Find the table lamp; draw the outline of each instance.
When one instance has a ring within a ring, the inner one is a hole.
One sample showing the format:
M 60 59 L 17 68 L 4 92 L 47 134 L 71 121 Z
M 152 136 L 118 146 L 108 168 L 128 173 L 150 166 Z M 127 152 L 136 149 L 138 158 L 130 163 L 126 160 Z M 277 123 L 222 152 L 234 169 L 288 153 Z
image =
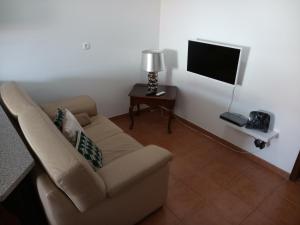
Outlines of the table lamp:
M 148 91 L 147 95 L 155 94 L 157 93 L 158 83 L 158 72 L 165 70 L 164 54 L 163 51 L 159 50 L 145 50 L 143 51 L 142 52 L 142 69 L 147 72 L 148 72 Z

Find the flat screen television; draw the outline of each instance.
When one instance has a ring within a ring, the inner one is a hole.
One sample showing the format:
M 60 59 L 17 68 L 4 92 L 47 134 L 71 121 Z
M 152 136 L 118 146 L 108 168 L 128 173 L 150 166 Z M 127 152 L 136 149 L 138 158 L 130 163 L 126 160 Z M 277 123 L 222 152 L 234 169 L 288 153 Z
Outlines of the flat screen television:
M 192 41 L 190 40 L 188 44 L 188 50 L 187 71 L 191 72 L 224 82 L 231 84 L 236 84 L 237 80 L 237 76 L 239 71 L 240 59 L 242 48 L 234 46 L 221 44 L 205 41 Z

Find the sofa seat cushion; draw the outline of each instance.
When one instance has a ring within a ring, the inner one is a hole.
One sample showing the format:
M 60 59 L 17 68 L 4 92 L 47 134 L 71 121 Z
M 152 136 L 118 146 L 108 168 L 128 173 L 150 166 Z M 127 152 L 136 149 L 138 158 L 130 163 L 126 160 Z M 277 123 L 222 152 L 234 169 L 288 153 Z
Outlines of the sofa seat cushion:
M 89 138 L 90 137 L 94 142 L 98 142 L 103 140 L 114 135 L 124 132 L 121 129 L 108 119 L 101 115 L 96 115 L 98 116 L 91 117 L 91 124 L 88 125 L 84 127 L 85 132 Z
M 140 149 L 144 147 L 142 145 L 134 139 L 128 135 L 124 133 L 120 133 L 107 138 L 100 141 L 96 141 L 97 146 L 102 150 L 103 158 L 103 164 L 104 166 L 108 164 L 114 160 L 118 158 Z
M 106 185 L 107 191 L 109 197 L 113 197 L 119 193 L 127 188 L 132 187 L 134 184 L 139 182 L 146 177 L 162 168 L 171 160 L 172 156 L 170 152 L 164 149 L 154 145 L 149 145 L 115 160 L 110 163 L 97 171 L 97 172 L 103 179 Z M 155 192 L 155 190 L 148 191 L 152 192 L 151 191 Z
M 86 113 L 79 113 L 74 115 L 82 127 L 86 126 L 90 124 L 91 124 L 91 120 L 88 114 Z

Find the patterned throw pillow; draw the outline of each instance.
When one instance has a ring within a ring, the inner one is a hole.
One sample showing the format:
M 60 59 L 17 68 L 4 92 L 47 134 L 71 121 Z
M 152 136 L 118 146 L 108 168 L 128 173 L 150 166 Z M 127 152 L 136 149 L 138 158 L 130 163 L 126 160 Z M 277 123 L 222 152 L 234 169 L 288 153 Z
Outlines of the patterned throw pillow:
M 103 163 L 102 154 L 101 150 L 97 147 L 95 143 L 81 131 L 78 131 L 77 134 L 76 146 L 75 147 L 78 151 L 79 153 L 83 155 L 86 160 L 88 160 L 89 163 L 95 171 L 98 169 L 103 167 Z
M 74 145 L 76 144 L 76 135 L 77 131 L 83 131 L 83 129 L 78 121 L 75 117 L 68 109 L 64 109 L 58 108 L 57 111 L 54 121 L 54 123 L 57 127 L 70 142 Z
M 65 111 L 62 109 L 58 108 L 57 111 L 57 112 L 54 119 L 54 123 L 60 131 L 62 131 L 64 118 L 65 118 Z
M 75 146 L 76 144 L 77 133 L 78 131 L 82 131 L 83 133 L 83 129 L 76 118 L 75 117 L 68 109 L 64 109 L 65 114 L 62 127 L 62 132 L 67 139 Z

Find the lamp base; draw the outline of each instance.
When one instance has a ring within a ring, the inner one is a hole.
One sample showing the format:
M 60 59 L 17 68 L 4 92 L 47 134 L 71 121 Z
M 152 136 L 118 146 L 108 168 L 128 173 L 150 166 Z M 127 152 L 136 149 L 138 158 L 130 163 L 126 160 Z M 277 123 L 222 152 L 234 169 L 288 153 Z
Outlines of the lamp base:
M 153 95 L 157 93 L 158 85 L 158 73 L 153 72 L 149 72 L 148 75 L 148 91 L 147 95 Z

